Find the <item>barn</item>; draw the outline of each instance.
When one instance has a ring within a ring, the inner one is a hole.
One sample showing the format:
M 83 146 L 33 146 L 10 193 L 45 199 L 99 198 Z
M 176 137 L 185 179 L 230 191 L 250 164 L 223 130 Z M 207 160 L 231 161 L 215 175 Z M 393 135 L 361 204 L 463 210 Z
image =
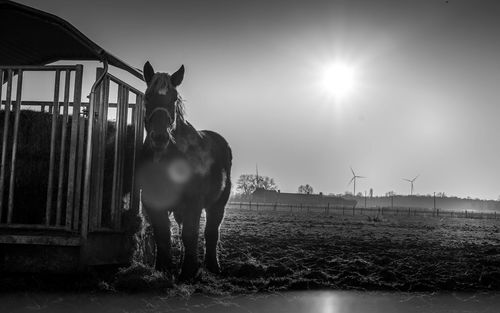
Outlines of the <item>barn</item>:
M 111 67 L 142 81 L 142 73 L 99 46 L 66 21 L 49 13 L 10 1 L 0 1 L 1 38 L 0 51 L 0 154 L 0 271 L 74 271 L 97 265 L 123 264 L 128 262 L 133 244 L 133 234 L 138 227 L 139 193 L 133 185 L 135 163 L 143 138 L 143 93 L 121 78 L 108 72 Z M 92 73 L 82 64 L 88 61 L 99 62 L 100 66 Z M 84 94 L 85 77 L 91 77 L 89 95 Z M 51 99 L 37 99 L 37 94 L 51 94 Z M 59 65 L 60 61 L 66 61 L 66 65 Z

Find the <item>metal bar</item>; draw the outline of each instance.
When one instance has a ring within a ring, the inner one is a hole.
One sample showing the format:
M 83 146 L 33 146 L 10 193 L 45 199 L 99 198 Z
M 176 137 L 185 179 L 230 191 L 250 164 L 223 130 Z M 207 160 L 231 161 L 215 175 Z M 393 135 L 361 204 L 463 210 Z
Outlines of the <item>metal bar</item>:
M 85 264 L 87 251 L 85 249 L 86 240 L 88 235 L 89 208 L 90 200 L 91 183 L 92 161 L 92 150 L 93 138 L 92 138 L 94 123 L 94 114 L 95 92 L 96 88 L 102 80 L 108 68 L 108 64 L 106 60 L 104 60 L 104 74 L 98 79 L 96 81 L 91 88 L 89 106 L 89 119 L 88 123 L 85 158 L 84 184 L 83 191 L 82 216 L 81 227 L 81 233 L 84 244 L 81 253 L 80 265 L 82 266 Z
M 112 81 L 119 85 L 121 85 L 128 88 L 129 90 L 136 94 L 143 94 L 142 92 L 136 89 L 128 84 L 122 80 L 116 77 L 109 73 L 108 72 L 107 77 Z
M 127 117 L 128 113 L 129 91 L 127 87 L 124 87 L 123 90 L 122 102 L 121 125 L 120 145 L 119 146 L 119 172 L 118 189 L 118 193 L 116 209 L 114 218 L 115 222 L 114 228 L 118 230 L 121 228 L 121 219 L 123 195 L 124 173 L 125 158 L 127 139 Z
M 106 87 L 109 80 L 106 75 L 96 92 L 96 97 L 99 101 L 96 104 L 98 112 L 94 134 L 96 142 L 95 141 L 94 159 L 95 169 L 93 170 L 95 177 L 93 186 L 94 188 L 92 204 L 93 203 L 92 223 L 91 221 L 92 230 L 100 228 L 102 225 L 102 195 L 103 193 L 102 188 L 104 176 L 104 154 L 106 142 L 106 137 L 102 135 L 106 126 L 105 111 L 105 107 L 104 103 L 106 99 Z M 96 73 L 96 79 L 103 74 L 103 68 L 97 68 Z
M 119 172 L 119 139 L 121 134 L 120 129 L 122 105 L 121 104 L 123 100 L 123 86 L 118 84 L 118 90 L 117 101 L 118 105 L 116 113 L 115 136 L 114 160 L 113 163 L 113 173 L 112 194 L 110 212 L 112 219 L 112 225 L 115 225 L 115 214 L 117 203 L 118 188 Z
M 7 146 L 9 123 L 11 91 L 12 83 L 12 71 L 8 71 L 6 98 L 4 109 L 4 129 L 2 141 L 2 153 L 0 171 L 0 223 L 3 215 L 4 191 L 4 185 L 6 162 Z M 3 82 L 4 72 L 0 69 L 0 100 L 1 98 L 2 88 L 4 81 Z
M 69 231 L 72 227 L 71 225 L 74 213 L 73 208 L 77 205 L 74 205 L 75 181 L 75 172 L 77 149 L 78 145 L 79 117 L 81 98 L 83 65 L 77 65 L 77 70 L 75 71 L 74 92 L 73 98 L 72 115 L 71 135 L 69 155 L 68 174 L 67 202 L 66 205 L 66 227 Z M 76 220 L 73 227 L 75 230 L 78 225 Z
M 130 210 L 133 210 L 134 214 L 137 214 L 139 210 L 140 200 L 140 191 L 138 187 L 135 183 L 136 175 L 136 164 L 138 161 L 140 149 L 142 145 L 143 139 L 143 112 L 142 95 L 137 94 L 133 113 L 134 133 L 134 154 L 132 164 L 132 177 L 131 181 L 132 185 L 130 199 Z
M 9 195 L 8 208 L 7 223 L 11 223 L 12 219 L 14 203 L 15 166 L 17 151 L 17 143 L 19 131 L 19 121 L 21 105 L 22 87 L 23 75 L 23 71 L 19 70 L 17 74 L 16 102 L 13 135 L 12 153 L 11 164 L 11 170 L 9 186 Z
M 81 202 L 81 193 L 83 165 L 84 148 L 84 144 L 85 138 L 84 139 L 85 131 L 85 118 L 78 115 L 77 118 L 79 119 L 78 142 L 76 173 L 74 204 L 73 229 L 78 229 L 79 227 L 80 214 Z
M 22 106 L 46 106 L 49 108 L 49 112 L 51 112 L 52 108 L 53 104 L 54 105 L 53 101 L 47 101 L 27 100 L 23 100 L 22 102 Z M 111 108 L 115 108 L 117 107 L 117 103 L 109 102 L 108 107 Z M 87 102 L 80 102 L 80 106 L 84 107 L 88 107 L 89 103 Z M 5 104 L 5 100 L 4 99 L 1 103 L 1 104 Z M 61 105 L 64 103 L 60 100 L 59 105 Z M 129 107 L 133 107 L 133 103 L 132 105 L 129 105 Z M 72 105 L 72 102 L 69 102 L 70 105 Z
M 110 81 L 107 75 L 103 82 L 103 89 L 101 105 L 102 109 L 101 120 L 101 127 L 100 132 L 98 135 L 100 139 L 100 150 L 98 162 L 99 162 L 99 175 L 100 175 L 97 186 L 98 188 L 98 206 L 100 226 L 102 226 L 103 195 L 104 187 L 104 174 L 106 153 L 107 131 L 108 123 L 107 118 L 108 114 L 109 96 L 109 89 Z M 109 208 L 105 208 L 103 209 L 109 210 Z
M 102 85 L 105 79 L 105 75 L 100 84 L 96 87 L 94 100 L 95 100 L 94 106 L 95 114 L 91 116 L 95 117 L 92 133 L 93 140 L 92 155 L 92 167 L 91 180 L 92 182 L 90 198 L 89 219 L 89 227 L 90 231 L 94 231 L 94 229 L 98 228 L 99 220 L 98 196 L 98 183 L 100 174 L 99 167 L 100 162 L 98 156 L 100 152 L 99 149 L 101 139 L 99 135 L 101 124 L 101 111 L 102 107 L 101 103 Z M 96 71 L 96 82 L 99 77 L 103 75 L 103 68 L 97 68 Z
M 53 187 L 53 183 L 55 156 L 55 142 L 57 130 L 57 120 L 59 113 L 59 99 L 60 77 L 60 72 L 58 69 L 55 73 L 54 98 L 53 106 L 51 107 L 52 118 L 51 138 L 50 145 L 50 153 L 49 166 L 46 205 L 45 223 L 47 226 L 50 225 L 50 221 L 52 205 Z M 54 110 L 52 108 L 56 108 Z
M 76 70 L 77 65 L 52 65 L 36 66 L 26 65 L 28 66 L 18 65 L 0 65 L 0 70 L 13 70 L 34 71 L 46 71 L 67 70 Z
M 44 236 L 22 235 L 12 235 L 8 236 L 4 236 L 0 237 L 0 244 L 14 244 L 18 245 L 20 244 L 35 245 L 70 246 L 80 246 L 80 238 L 60 236 L 50 236 L 52 237 Z
M 100 157 L 102 138 L 100 133 L 102 126 L 102 107 L 103 86 L 106 76 L 96 90 L 96 104 L 95 102 L 96 118 L 93 134 L 94 138 L 93 159 L 93 191 L 91 197 L 92 208 L 91 209 L 90 226 L 92 231 L 93 231 L 101 226 L 102 214 L 99 198 L 99 184 L 102 177 Z M 96 79 L 102 74 L 103 70 L 102 68 L 96 68 Z
M 64 103 L 63 110 L 63 116 L 61 126 L 61 140 L 60 151 L 59 166 L 58 189 L 57 199 L 56 214 L 56 225 L 62 224 L 61 219 L 62 204 L 63 190 L 64 177 L 66 177 L 65 172 L 65 166 L 66 144 L 67 131 L 69 104 L 69 94 L 71 74 L 70 70 L 66 70 L 65 75 Z
M 12 229 L 49 229 L 60 230 L 64 230 L 64 226 L 58 226 L 48 225 L 50 226 L 39 224 L 23 224 L 11 223 L 9 224 L 0 224 L 0 229 L 3 229 L 7 228 Z

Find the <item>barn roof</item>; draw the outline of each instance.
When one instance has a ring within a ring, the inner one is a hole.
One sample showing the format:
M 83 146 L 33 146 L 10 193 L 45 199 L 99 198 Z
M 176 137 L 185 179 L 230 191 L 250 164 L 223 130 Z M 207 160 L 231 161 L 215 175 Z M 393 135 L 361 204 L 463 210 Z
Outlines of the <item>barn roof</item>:
M 61 60 L 93 60 L 102 61 L 107 60 L 109 64 L 124 70 L 143 80 L 142 72 L 119 59 L 96 44 L 68 22 L 57 16 L 15 2 L 0 0 L 0 65 L 42 65 Z

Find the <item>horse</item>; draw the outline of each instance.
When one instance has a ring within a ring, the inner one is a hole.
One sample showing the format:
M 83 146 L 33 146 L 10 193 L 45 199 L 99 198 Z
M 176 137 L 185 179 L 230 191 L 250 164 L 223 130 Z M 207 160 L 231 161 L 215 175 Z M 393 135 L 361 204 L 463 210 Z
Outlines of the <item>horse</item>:
M 184 77 L 184 69 L 183 65 L 173 74 L 155 72 L 149 61 L 144 64 L 143 75 L 147 86 L 143 103 L 145 111 L 144 116 L 144 124 L 147 135 L 142 146 L 138 166 L 138 184 L 141 191 L 141 202 L 153 229 L 153 235 L 157 250 L 155 262 L 156 270 L 172 273 L 173 267 L 171 251 L 171 235 L 170 214 L 172 213 L 179 226 L 182 243 L 181 269 L 178 278 L 180 282 L 194 279 L 200 274 L 200 265 L 198 259 L 198 245 L 200 217 L 204 208 L 206 216 L 205 237 L 205 252 L 204 265 L 207 270 L 216 274 L 220 273 L 220 267 L 217 255 L 217 248 L 219 237 L 219 229 L 224 216 L 225 206 L 230 195 L 231 181 L 232 151 L 226 140 L 216 132 L 206 130 L 198 131 L 185 119 L 184 104 L 177 90 Z M 162 199 L 155 202 L 155 198 Z

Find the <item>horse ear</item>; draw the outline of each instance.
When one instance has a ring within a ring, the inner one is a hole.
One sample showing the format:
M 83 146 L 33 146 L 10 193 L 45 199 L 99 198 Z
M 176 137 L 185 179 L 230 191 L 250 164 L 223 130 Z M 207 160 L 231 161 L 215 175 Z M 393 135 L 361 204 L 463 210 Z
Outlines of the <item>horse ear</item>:
M 176 87 L 180 85 L 183 79 L 184 75 L 184 65 L 181 65 L 181 66 L 176 72 L 171 75 L 171 80 L 172 84 Z
M 154 74 L 154 70 L 149 61 L 147 61 L 144 66 L 143 73 L 144 78 L 146 83 L 149 85 Z

